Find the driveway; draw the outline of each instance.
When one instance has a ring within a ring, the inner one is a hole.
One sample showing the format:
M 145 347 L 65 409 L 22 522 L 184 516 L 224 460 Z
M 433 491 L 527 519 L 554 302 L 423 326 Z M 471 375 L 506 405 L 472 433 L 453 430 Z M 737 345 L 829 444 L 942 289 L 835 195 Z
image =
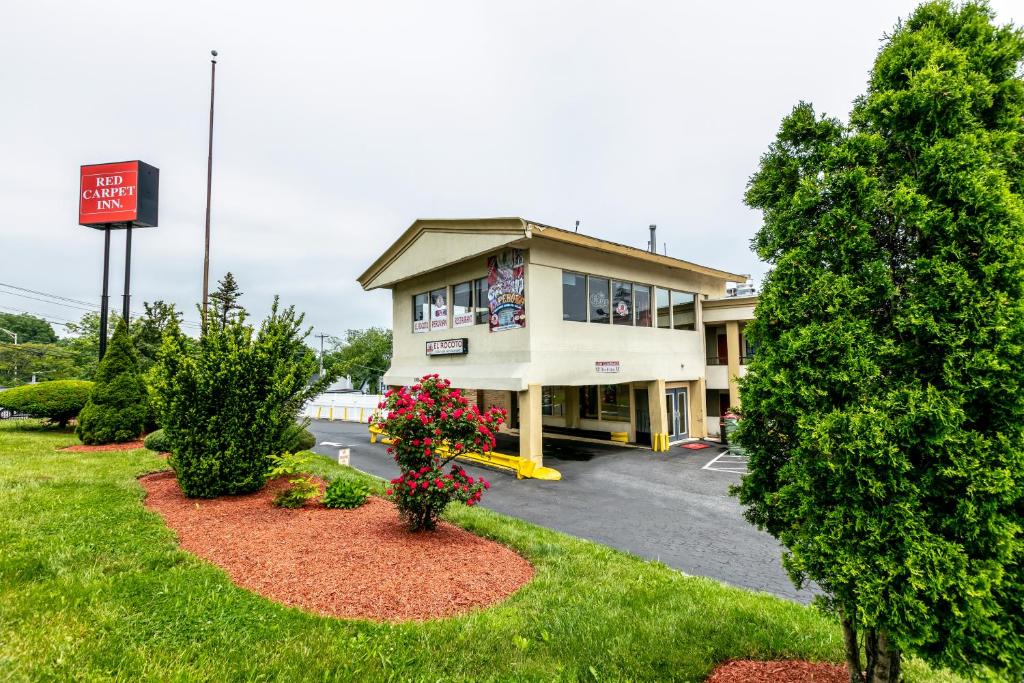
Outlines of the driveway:
M 771 536 L 754 528 L 742 517 L 739 503 L 727 494 L 729 486 L 739 481 L 743 467 L 742 459 L 729 457 L 720 446 L 693 451 L 674 446 L 667 454 L 642 449 L 545 439 L 545 465 L 561 471 L 562 481 L 517 480 L 513 474 L 462 463 L 473 476 L 482 475 L 493 484 L 481 503 L 486 508 L 659 561 L 691 575 L 710 577 L 732 585 L 765 592 L 806 604 L 814 596 L 810 590 L 796 591 L 785 574 L 780 561 L 781 547 Z M 399 472 L 382 444 L 369 444 L 366 424 L 314 420 L 310 427 L 318 441 L 316 452 L 336 458 L 337 450 L 319 444 L 325 441 L 351 445 L 351 466 L 389 480 Z M 506 435 L 497 450 L 509 453 L 512 441 Z

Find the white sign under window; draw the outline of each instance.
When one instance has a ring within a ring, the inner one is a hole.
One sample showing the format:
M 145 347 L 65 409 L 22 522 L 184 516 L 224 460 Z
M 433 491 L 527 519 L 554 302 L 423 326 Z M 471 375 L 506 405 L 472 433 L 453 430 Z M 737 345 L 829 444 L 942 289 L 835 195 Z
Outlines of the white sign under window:
M 424 333 L 429 331 L 430 327 L 430 320 L 415 320 L 413 328 L 414 333 Z
M 595 371 L 600 374 L 612 374 L 620 372 L 620 361 L 597 361 L 595 364 Z
M 459 338 L 453 339 L 430 341 L 426 341 L 426 355 L 430 356 L 441 355 L 456 355 L 468 353 L 468 338 Z
M 453 327 L 461 327 L 472 326 L 474 323 L 474 315 L 472 311 L 461 313 L 459 312 L 453 313 Z

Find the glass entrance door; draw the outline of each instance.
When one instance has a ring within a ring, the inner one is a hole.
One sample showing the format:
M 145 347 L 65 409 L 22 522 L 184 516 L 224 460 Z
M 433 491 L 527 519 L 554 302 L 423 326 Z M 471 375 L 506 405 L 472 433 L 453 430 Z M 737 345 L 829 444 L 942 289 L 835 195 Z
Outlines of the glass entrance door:
M 666 390 L 666 412 L 669 441 L 673 442 L 688 438 L 688 390 L 684 388 Z

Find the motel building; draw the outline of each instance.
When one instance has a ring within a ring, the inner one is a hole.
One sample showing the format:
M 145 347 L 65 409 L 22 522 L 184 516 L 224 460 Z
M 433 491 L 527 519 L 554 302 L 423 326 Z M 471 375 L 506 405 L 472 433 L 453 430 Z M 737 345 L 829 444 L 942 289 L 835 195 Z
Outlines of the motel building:
M 392 291 L 394 351 L 391 367 L 383 379 L 388 386 L 410 386 L 425 374 L 437 372 L 483 408 L 498 406 L 508 410 L 510 430 L 518 430 L 520 457 L 542 466 L 542 435 L 560 434 L 630 443 L 662 451 L 684 440 L 719 436 L 719 416 L 739 402 L 736 380 L 752 353 L 744 338 L 744 325 L 753 318 L 756 296 L 730 285 L 747 281 L 747 275 L 728 272 L 518 218 L 484 218 L 452 220 L 417 220 L 357 279 L 365 290 L 384 288 Z

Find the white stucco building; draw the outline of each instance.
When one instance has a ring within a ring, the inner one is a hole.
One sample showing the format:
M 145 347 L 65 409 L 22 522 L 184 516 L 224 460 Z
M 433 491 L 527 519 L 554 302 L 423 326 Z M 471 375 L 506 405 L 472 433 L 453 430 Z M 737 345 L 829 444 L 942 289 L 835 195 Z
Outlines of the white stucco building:
M 744 282 L 747 277 L 518 218 L 487 218 L 458 220 L 418 220 L 357 279 L 365 289 L 388 288 L 392 292 L 394 357 L 384 383 L 405 386 L 434 371 L 466 391 L 483 407 L 499 405 L 510 411 L 510 426 L 520 429 L 520 455 L 540 463 L 542 429 L 624 440 L 663 450 L 675 441 L 717 434 L 720 410 L 738 402 L 735 380 L 751 352 L 742 336 L 743 323 L 753 317 L 755 296 L 726 297 L 727 283 Z

